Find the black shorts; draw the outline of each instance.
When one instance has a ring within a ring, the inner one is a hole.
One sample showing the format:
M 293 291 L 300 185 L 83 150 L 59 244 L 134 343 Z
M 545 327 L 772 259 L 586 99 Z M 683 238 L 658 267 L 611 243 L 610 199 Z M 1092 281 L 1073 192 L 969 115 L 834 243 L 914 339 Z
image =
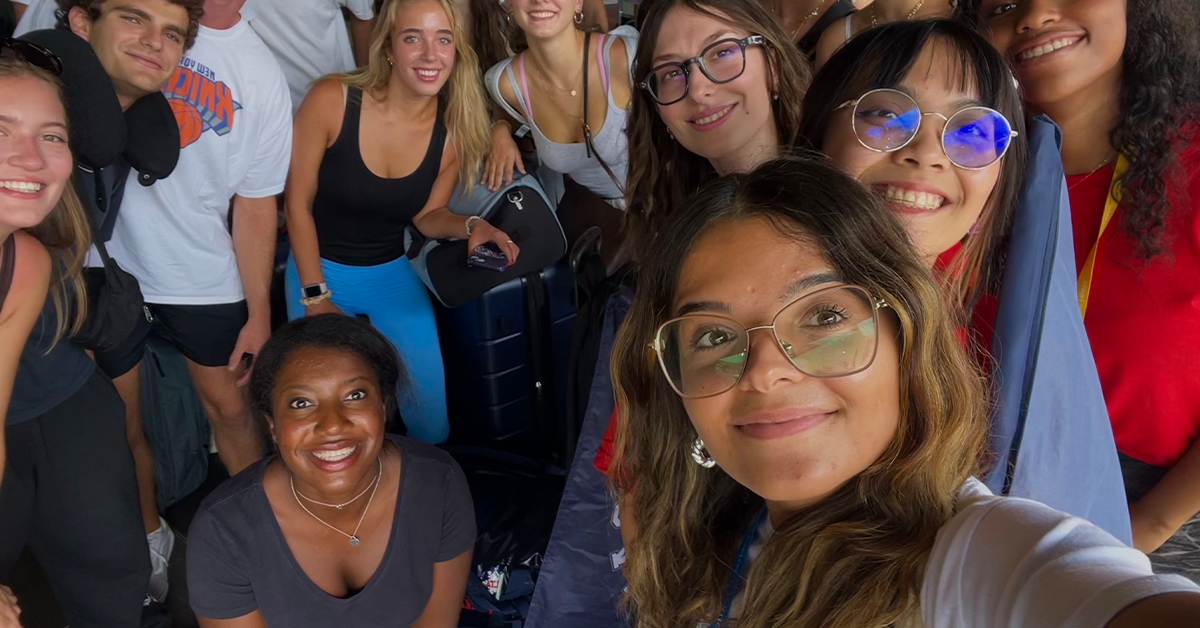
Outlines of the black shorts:
M 226 366 L 237 342 L 238 336 L 248 320 L 248 308 L 245 300 L 237 303 L 209 305 L 184 305 L 146 304 L 149 319 L 141 317 L 137 326 L 122 345 L 112 350 L 95 354 L 95 361 L 110 378 L 120 377 L 134 368 L 142 359 L 147 338 L 152 334 L 171 343 L 188 359 L 202 366 L 213 367 Z M 92 279 L 96 273 L 90 269 L 86 276 Z

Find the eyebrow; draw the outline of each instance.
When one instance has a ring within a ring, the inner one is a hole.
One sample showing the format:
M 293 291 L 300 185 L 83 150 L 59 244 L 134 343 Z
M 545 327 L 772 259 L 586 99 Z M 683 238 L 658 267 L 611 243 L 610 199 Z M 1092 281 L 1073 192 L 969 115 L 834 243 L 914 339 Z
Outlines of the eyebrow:
M 786 302 L 790 301 L 796 296 L 811 291 L 815 288 L 829 284 L 842 282 L 841 276 L 835 272 L 820 272 L 800 278 L 789 283 L 781 296 L 781 301 Z
M 301 384 L 292 384 L 283 389 L 283 392 L 291 391 L 295 390 L 298 391 L 315 392 L 313 388 L 307 385 Z M 365 376 L 356 376 L 340 382 L 340 386 L 344 386 L 361 381 L 370 382 L 369 378 Z
M 701 51 L 714 42 L 724 38 L 733 37 L 737 38 L 731 30 L 718 31 L 710 35 L 702 41 L 699 47 Z M 651 61 L 652 65 L 656 65 L 661 61 L 674 60 L 679 59 L 679 55 L 669 53 L 656 56 Z
M 788 284 L 781 295 L 780 300 L 785 303 L 790 302 L 796 295 L 811 291 L 815 288 L 829 284 L 842 282 L 840 275 L 834 272 L 818 272 L 795 280 Z M 686 303 L 677 309 L 675 315 L 677 317 L 700 312 L 715 312 L 727 315 L 732 314 L 732 307 L 727 303 L 722 301 L 708 300 Z
M 42 127 L 57 127 L 67 131 L 67 125 L 64 123 L 56 121 L 43 123 Z M 10 124 L 17 124 L 17 119 L 0 114 L 0 122 L 4 122 Z
M 949 108 L 956 111 L 969 107 L 990 107 L 987 104 L 976 98 L 967 97 L 959 99 L 951 103 Z M 918 101 L 918 106 L 922 106 L 913 90 L 909 87 L 901 85 L 889 88 L 903 93 L 907 95 L 915 101 Z
M 425 31 L 419 28 L 408 28 L 401 31 L 401 34 L 410 33 L 421 34 Z M 452 31 L 448 29 L 440 29 L 436 31 L 439 34 L 453 35 Z

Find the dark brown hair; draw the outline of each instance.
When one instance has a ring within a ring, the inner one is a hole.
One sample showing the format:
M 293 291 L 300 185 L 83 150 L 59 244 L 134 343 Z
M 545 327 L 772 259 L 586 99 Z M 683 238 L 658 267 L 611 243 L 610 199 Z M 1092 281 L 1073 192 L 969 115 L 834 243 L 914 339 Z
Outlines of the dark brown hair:
M 635 82 L 627 126 L 629 141 L 629 165 L 627 181 L 626 237 L 633 239 L 636 256 L 652 241 L 662 222 L 681 206 L 684 200 L 701 185 L 718 176 L 708 160 L 691 152 L 672 139 L 659 115 L 656 103 L 646 90 L 636 87 L 649 72 L 663 21 L 670 9 L 679 6 L 714 18 L 766 38 L 764 48 L 779 97 L 771 103 L 781 147 L 785 150 L 795 145 L 799 136 L 802 100 L 812 77 L 811 65 L 784 33 L 776 20 L 755 0 L 656 0 L 647 6 L 634 61 Z
M 665 229 L 642 260 L 636 296 L 614 346 L 612 375 L 619 413 L 617 445 L 610 477 L 631 488 L 620 495 L 622 508 L 638 523 L 624 566 L 636 628 L 693 628 L 716 620 L 741 539 L 764 501 L 719 468 L 703 469 L 689 455 L 696 433 L 683 404 L 660 371 L 649 346 L 657 327 L 670 317 L 681 269 L 701 238 L 735 222 L 761 219 L 789 240 L 818 251 L 845 283 L 860 285 L 890 305 L 880 313 L 897 320 L 899 421 L 892 441 L 881 457 L 828 497 L 792 515 L 765 544 L 750 570 L 739 628 L 848 628 L 920 625 L 919 598 L 929 554 L 939 529 L 952 516 L 957 491 L 979 466 L 987 434 L 983 381 L 961 347 L 944 295 L 919 259 L 899 221 L 877 196 L 824 160 L 785 158 L 765 164 L 752 173 L 730 175 L 708 183 L 664 222 Z
M 59 28 L 69 28 L 68 21 L 68 15 L 71 9 L 77 7 L 85 11 L 90 20 L 94 22 L 101 17 L 103 5 L 110 0 L 56 0 L 59 8 L 56 14 Z M 182 7 L 187 10 L 188 20 L 184 49 L 189 50 L 194 43 L 198 33 L 199 23 L 204 13 L 205 0 L 166 0 L 170 3 Z

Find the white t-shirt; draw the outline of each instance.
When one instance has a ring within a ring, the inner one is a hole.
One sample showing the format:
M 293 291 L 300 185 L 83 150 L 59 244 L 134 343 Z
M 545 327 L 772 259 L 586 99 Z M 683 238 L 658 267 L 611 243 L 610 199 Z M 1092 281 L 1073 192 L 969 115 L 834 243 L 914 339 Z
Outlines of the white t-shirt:
M 27 5 L 26 10 L 19 21 L 14 31 L 14 37 L 20 37 L 29 32 L 54 28 L 58 22 L 55 14 L 58 9 L 56 0 L 18 0 L 19 3 Z
M 920 599 L 924 628 L 1103 628 L 1120 611 L 1141 600 L 1166 592 L 1200 592 L 1200 587 L 1179 575 L 1154 575 L 1148 558 L 1089 522 L 1027 499 L 994 496 L 982 483 L 972 477 L 959 491 L 958 512 L 939 530 L 929 561 Z M 767 523 L 748 554 L 751 561 L 762 550 L 759 541 L 773 532 Z M 740 594 L 734 605 L 735 617 L 742 603 Z
M 233 303 L 245 298 L 228 226 L 231 200 L 235 194 L 250 199 L 277 195 L 284 190 L 291 152 L 292 122 L 287 86 L 278 63 L 245 19 L 227 31 L 201 27 L 196 42 L 164 89 L 179 122 L 182 145 L 179 162 L 171 176 L 145 188 L 136 181 L 136 173 L 131 173 L 108 248 L 112 257 L 139 280 L 146 302 L 158 304 L 199 305 Z
M 312 83 L 325 75 L 350 71 L 356 67 L 346 22 L 343 18 L 342 7 L 346 7 L 353 15 L 362 20 L 369 20 L 374 16 L 372 0 L 256 0 L 256 14 L 250 24 L 275 55 L 282 68 L 290 89 L 294 113 L 300 106 Z

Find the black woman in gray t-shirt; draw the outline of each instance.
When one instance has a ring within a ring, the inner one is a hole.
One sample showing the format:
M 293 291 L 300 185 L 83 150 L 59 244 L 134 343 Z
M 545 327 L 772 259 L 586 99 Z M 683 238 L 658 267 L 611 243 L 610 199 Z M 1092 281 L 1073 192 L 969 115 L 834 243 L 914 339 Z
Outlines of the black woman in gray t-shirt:
M 471 498 L 462 470 L 446 453 L 414 440 L 386 435 L 386 425 L 406 376 L 392 343 L 365 322 L 335 313 L 295 320 L 277 331 L 262 349 L 249 387 L 253 407 L 267 422 L 279 453 L 250 467 L 218 488 L 205 501 L 191 527 L 188 556 L 188 583 L 191 604 L 203 628 L 231 628 L 355 626 L 413 626 L 421 628 L 454 628 L 457 624 L 470 567 L 476 528 Z

